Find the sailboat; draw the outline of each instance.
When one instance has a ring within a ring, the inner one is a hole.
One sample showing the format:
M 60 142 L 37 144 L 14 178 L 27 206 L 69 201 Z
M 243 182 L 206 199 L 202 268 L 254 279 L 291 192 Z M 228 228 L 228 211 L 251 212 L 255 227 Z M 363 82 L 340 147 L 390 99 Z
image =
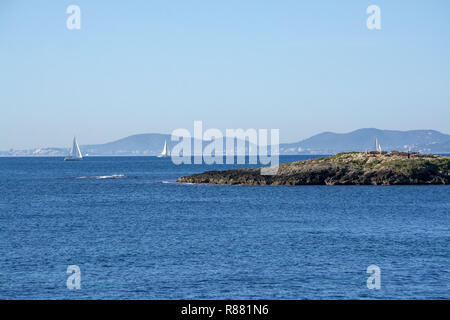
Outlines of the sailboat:
M 64 161 L 77 161 L 82 159 L 83 158 L 78 144 L 76 138 L 74 136 L 72 149 L 70 155 L 64 158 Z
M 167 142 L 166 139 L 164 145 L 163 150 L 160 155 L 157 156 L 161 158 L 165 157 L 169 157 L 169 152 L 167 146 Z
M 376 138 L 375 143 L 375 151 L 381 152 L 382 151 L 381 146 L 379 143 L 378 138 Z

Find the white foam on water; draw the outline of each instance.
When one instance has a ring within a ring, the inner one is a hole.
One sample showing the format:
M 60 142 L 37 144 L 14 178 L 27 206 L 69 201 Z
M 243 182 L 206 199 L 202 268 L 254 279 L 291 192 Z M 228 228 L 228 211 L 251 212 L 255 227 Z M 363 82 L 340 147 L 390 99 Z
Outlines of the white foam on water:
M 115 174 L 113 175 L 95 176 L 83 176 L 77 177 L 74 179 L 118 179 L 125 178 L 126 176 L 122 174 Z
M 100 179 L 118 179 L 125 178 L 125 175 L 121 174 L 119 174 L 117 175 L 102 176 L 98 176 L 95 178 Z

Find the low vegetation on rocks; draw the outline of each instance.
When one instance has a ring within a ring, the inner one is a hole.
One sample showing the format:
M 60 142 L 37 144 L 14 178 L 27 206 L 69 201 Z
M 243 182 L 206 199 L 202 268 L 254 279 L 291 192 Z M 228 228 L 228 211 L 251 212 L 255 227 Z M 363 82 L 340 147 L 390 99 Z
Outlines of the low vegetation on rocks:
M 178 178 L 177 182 L 184 183 L 196 183 L 240 185 L 443 185 L 450 184 L 450 157 L 391 151 L 390 153 L 384 152 L 354 152 L 340 153 L 332 156 L 302 161 L 281 164 L 276 175 L 260 175 L 260 169 L 238 169 L 222 171 L 211 171 Z

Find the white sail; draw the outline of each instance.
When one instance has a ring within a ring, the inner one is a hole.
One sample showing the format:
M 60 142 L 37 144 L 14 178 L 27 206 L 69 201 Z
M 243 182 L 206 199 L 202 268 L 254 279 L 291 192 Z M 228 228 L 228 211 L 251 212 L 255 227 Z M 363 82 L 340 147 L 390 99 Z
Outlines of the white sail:
M 73 142 L 72 151 L 71 149 L 70 155 L 64 158 L 65 161 L 80 160 L 83 158 L 78 144 L 76 138 L 77 137 L 74 137 Z
M 75 137 L 74 136 L 72 152 L 72 157 L 74 158 L 81 159 L 82 157 L 82 155 L 78 144 Z
M 164 147 L 162 153 L 162 155 L 167 155 L 167 142 L 165 141 Z
M 160 157 L 168 157 L 169 155 L 169 153 L 167 145 L 167 142 L 166 139 L 164 145 L 163 150 L 159 156 Z
M 379 143 L 378 138 L 376 138 L 375 143 L 375 151 L 381 152 L 382 151 L 381 146 Z

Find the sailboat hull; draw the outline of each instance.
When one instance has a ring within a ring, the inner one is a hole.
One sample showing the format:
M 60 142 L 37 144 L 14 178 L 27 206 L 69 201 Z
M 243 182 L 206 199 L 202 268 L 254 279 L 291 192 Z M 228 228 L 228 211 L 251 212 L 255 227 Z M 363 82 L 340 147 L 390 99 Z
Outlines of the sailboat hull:
M 79 161 L 83 158 L 75 158 L 68 157 L 64 158 L 64 161 Z

